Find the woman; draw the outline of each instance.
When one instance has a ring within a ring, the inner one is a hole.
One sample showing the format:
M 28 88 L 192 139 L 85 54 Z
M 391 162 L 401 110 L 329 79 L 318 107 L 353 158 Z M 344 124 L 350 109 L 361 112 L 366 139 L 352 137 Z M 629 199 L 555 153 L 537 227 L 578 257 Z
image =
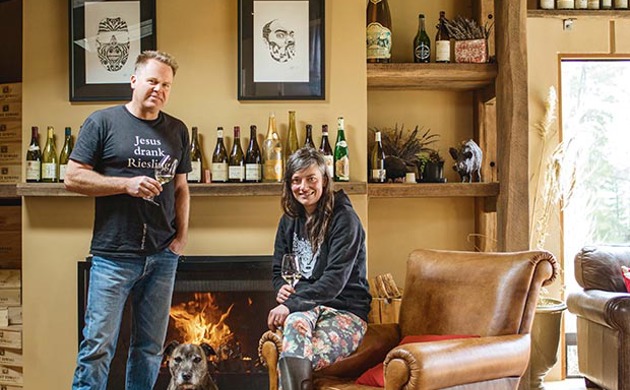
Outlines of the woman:
M 273 266 L 273 282 L 276 292 L 278 305 L 268 314 L 268 325 L 271 330 L 283 329 L 283 343 L 279 363 L 282 390 L 312 389 L 312 370 L 325 367 L 349 355 L 356 350 L 367 328 L 367 318 L 371 300 L 366 274 L 365 233 L 348 197 L 343 191 L 333 192 L 331 178 L 328 174 L 322 154 L 311 148 L 301 148 L 288 159 L 283 188 L 282 203 L 284 214 L 280 221 L 276 235 Z M 281 278 L 281 260 L 285 253 L 294 253 L 298 258 L 302 277 L 294 289 Z

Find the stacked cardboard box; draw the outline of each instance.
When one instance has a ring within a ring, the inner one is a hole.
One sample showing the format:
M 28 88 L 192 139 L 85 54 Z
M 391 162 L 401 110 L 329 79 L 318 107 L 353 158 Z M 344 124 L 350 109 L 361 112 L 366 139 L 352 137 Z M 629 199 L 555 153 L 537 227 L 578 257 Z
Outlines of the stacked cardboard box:
M 22 145 L 22 87 L 21 83 L 11 83 L 9 84 L 0 84 L 0 183 L 15 183 L 19 182 L 21 177 Z
M 22 388 L 23 381 L 22 370 L 23 370 L 22 347 L 22 317 L 21 294 L 21 274 L 20 270 L 14 269 L 0 269 L 0 389 Z

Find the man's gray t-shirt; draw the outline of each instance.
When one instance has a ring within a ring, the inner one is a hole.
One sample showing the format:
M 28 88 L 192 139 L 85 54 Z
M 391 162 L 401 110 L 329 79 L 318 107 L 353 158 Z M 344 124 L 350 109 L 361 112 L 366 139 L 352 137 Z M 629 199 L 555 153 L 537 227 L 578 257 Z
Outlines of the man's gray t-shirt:
M 145 176 L 154 177 L 154 167 L 165 153 L 179 160 L 176 174 L 187 173 L 191 171 L 188 130 L 183 122 L 161 111 L 156 120 L 148 121 L 135 117 L 123 106 L 116 106 L 95 112 L 85 120 L 70 158 L 75 161 L 92 166 L 95 171 L 106 176 L 126 177 Z M 163 192 L 154 199 L 161 205 L 159 207 L 140 198 L 122 194 L 95 198 L 95 218 L 91 249 L 91 254 L 105 257 L 125 259 L 155 254 L 165 249 L 176 236 L 175 214 L 174 181 L 163 185 Z

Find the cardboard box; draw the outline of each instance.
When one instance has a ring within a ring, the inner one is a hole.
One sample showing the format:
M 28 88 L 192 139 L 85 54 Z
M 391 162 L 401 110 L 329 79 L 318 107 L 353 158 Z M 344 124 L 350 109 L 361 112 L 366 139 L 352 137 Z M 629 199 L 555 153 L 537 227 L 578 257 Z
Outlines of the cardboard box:
M 21 142 L 5 142 L 0 140 L 0 164 L 4 163 L 7 164 L 20 164 L 22 159 L 22 152 L 21 148 L 22 146 Z
M 398 323 L 401 303 L 401 299 L 399 298 L 390 299 L 382 298 L 373 298 L 370 312 L 368 316 L 368 322 L 377 324 Z
M 0 269 L 0 288 L 17 288 L 21 287 L 21 271 L 18 269 Z M 14 230 L 9 228 L 14 225 L 8 224 L 3 224 L 3 216 L 6 217 L 7 216 L 5 209 L 17 209 L 18 213 L 20 212 L 20 206 L 9 206 L 5 207 L 0 207 L 0 230 Z
M 7 84 L 0 84 L 0 102 L 16 101 L 21 102 L 22 98 L 22 83 L 9 83 Z
M 0 327 L 0 348 L 5 348 L 22 349 L 22 325 L 11 325 L 7 327 Z
M 9 325 L 20 325 L 23 323 L 22 310 L 22 306 L 16 306 L 12 307 L 8 307 L 8 317 Z
M 6 307 L 0 307 L 0 327 L 5 327 L 9 326 L 8 309 L 8 307 L 4 306 Z
M 21 350 L 0 348 L 0 365 L 5 366 L 19 367 L 23 367 L 23 359 Z
M 0 102 L 0 120 L 4 120 L 6 121 L 10 120 L 17 121 L 21 121 L 22 117 L 22 102 Z
M 21 181 L 21 164 L 8 164 L 0 163 L 0 183 L 17 183 Z
M 23 386 L 23 368 L 19 367 L 0 366 L 0 384 Z
M 0 141 L 8 141 L 21 142 L 22 138 L 22 126 L 21 121 L 12 121 L 0 120 Z
M 21 306 L 21 288 L 6 288 L 4 289 L 0 289 L 0 306 Z

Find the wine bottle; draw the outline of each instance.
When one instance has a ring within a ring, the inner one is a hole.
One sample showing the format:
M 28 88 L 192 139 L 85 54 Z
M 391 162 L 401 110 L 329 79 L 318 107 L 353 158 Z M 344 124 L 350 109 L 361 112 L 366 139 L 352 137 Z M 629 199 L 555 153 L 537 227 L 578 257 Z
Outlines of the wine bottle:
M 326 165 L 329 176 L 331 179 L 334 178 L 334 158 L 331 146 L 330 145 L 328 137 L 328 125 L 324 124 L 322 127 L 322 137 L 320 146 L 319 150 L 323 155 Z
M 425 18 L 424 14 L 419 14 L 419 22 L 418 31 L 415 37 L 413 45 L 414 63 L 430 63 L 430 40 L 426 32 L 425 27 Z
M 245 182 L 260 182 L 262 178 L 262 163 L 261 154 L 257 140 L 257 127 L 254 125 L 250 125 L 250 138 L 248 147 L 245 159 Z
M 226 149 L 223 140 L 223 128 L 218 126 L 217 131 L 217 143 L 215 147 L 212 159 L 212 182 L 227 182 L 228 178 L 228 157 Z
M 32 126 L 32 135 L 30 143 L 27 151 L 26 158 L 26 182 L 41 182 L 41 167 L 42 157 L 40 148 L 39 143 L 39 135 L 37 126 Z
M 315 149 L 315 145 L 312 138 L 312 125 L 308 123 L 305 127 L 306 134 L 305 138 L 304 147 L 307 147 Z
M 187 175 L 187 181 L 190 183 L 201 183 L 202 181 L 203 158 L 201 149 L 198 137 L 198 127 L 192 126 L 192 131 L 190 147 L 190 157 L 192 170 Z
M 279 136 L 277 132 L 275 116 L 272 112 L 269 117 L 267 136 L 263 143 L 263 180 L 267 182 L 281 182 L 283 179 L 283 147 Z
M 446 26 L 447 19 L 445 17 L 445 11 L 440 11 L 439 21 L 437 26 L 437 31 L 435 39 L 436 49 L 436 57 L 435 61 L 439 63 L 449 63 L 451 60 L 451 53 L 450 36 L 448 30 Z
M 58 181 L 57 170 L 58 162 L 58 158 L 56 152 L 54 132 L 54 128 L 50 125 L 47 130 L 47 140 L 42 155 L 41 182 L 53 183 Z
M 376 132 L 375 137 L 375 144 L 372 151 L 371 158 L 371 181 L 375 183 L 386 183 L 386 178 L 385 155 L 382 145 L 381 138 L 381 132 Z
M 297 134 L 296 122 L 295 111 L 289 111 L 289 122 L 287 146 L 287 151 L 286 156 L 287 158 L 294 153 L 299 149 L 299 144 Z
M 614 0 L 614 8 L 617 9 L 628 9 L 628 0 Z
M 70 155 L 72 151 L 73 147 L 73 139 L 71 133 L 71 128 L 66 126 L 65 131 L 65 138 L 63 147 L 60 153 L 59 162 L 59 181 L 64 182 L 66 170 Z
M 600 8 L 603 9 L 611 9 L 612 7 L 612 0 L 601 0 Z
M 391 60 L 392 34 L 392 28 L 391 17 L 388 2 L 387 0 L 369 0 L 366 12 L 366 37 L 367 63 L 389 63 Z
M 350 181 L 350 171 L 349 152 L 344 129 L 344 117 L 338 117 L 338 124 L 337 137 L 334 154 L 334 181 Z
M 234 130 L 234 140 L 232 148 L 229 159 L 229 165 L 228 178 L 230 182 L 243 182 L 245 179 L 245 167 L 244 154 L 241 146 L 240 139 L 240 127 L 235 125 Z

